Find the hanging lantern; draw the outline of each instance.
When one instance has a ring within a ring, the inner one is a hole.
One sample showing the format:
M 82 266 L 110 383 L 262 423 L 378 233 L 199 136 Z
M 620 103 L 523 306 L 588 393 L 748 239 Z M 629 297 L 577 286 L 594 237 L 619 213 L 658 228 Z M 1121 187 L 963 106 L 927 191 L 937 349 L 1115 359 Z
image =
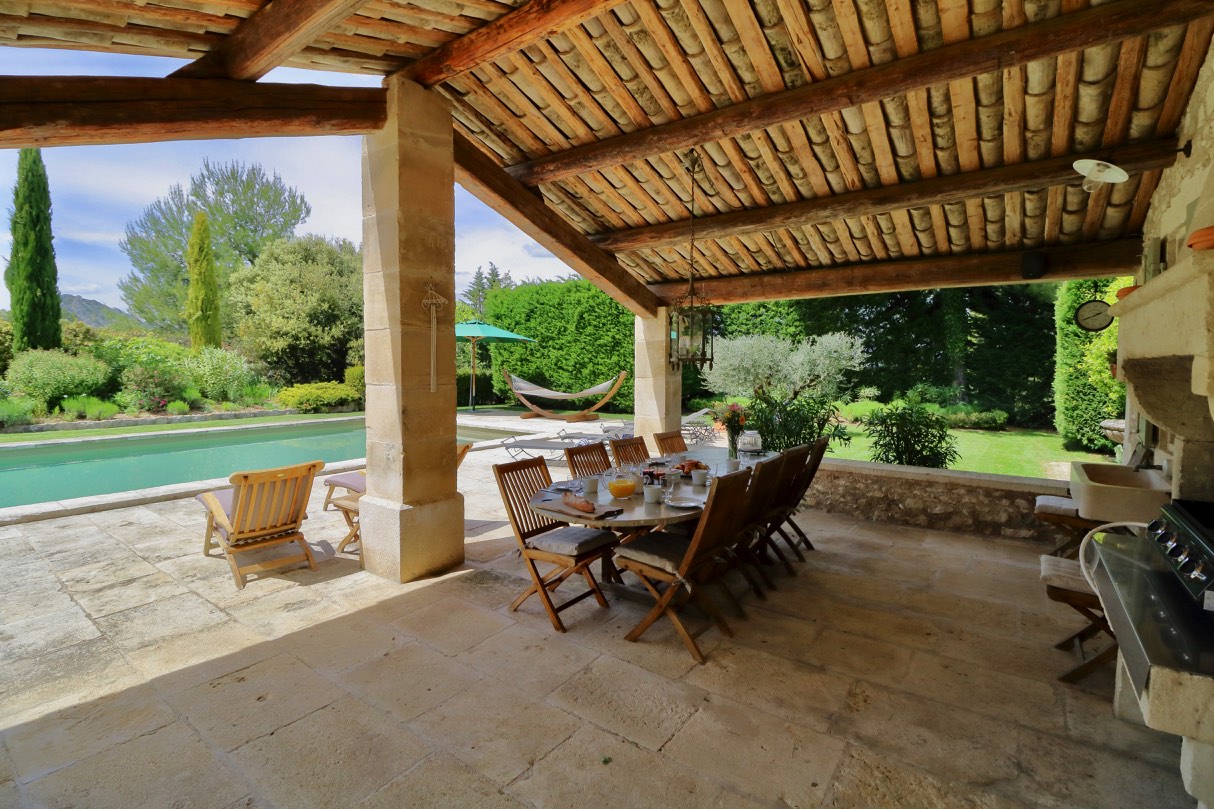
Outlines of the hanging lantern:
M 673 369 L 678 369 L 685 365 L 711 368 L 713 363 L 713 337 L 717 322 L 718 310 L 696 292 L 695 285 L 697 246 L 695 236 L 696 208 L 696 172 L 702 169 L 701 158 L 694 149 L 686 159 L 692 198 L 690 229 L 688 285 L 687 291 L 674 304 L 669 312 L 670 335 L 669 361 Z

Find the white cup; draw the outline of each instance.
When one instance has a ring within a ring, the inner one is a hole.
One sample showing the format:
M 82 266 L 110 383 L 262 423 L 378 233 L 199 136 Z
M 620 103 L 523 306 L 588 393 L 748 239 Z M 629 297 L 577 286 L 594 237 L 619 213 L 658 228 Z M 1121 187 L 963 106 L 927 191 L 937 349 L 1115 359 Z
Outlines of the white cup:
M 662 496 L 662 488 L 657 485 L 649 485 L 643 487 L 644 503 L 657 503 L 661 502 Z
M 702 487 L 706 485 L 708 476 L 708 470 L 702 469 L 697 469 L 691 471 L 691 479 L 693 486 Z
M 740 459 L 735 458 L 725 460 L 725 468 L 726 472 L 734 472 L 739 470 L 740 466 Z
M 596 476 L 583 479 L 583 494 L 588 497 L 590 496 L 597 495 L 599 490 L 599 478 Z

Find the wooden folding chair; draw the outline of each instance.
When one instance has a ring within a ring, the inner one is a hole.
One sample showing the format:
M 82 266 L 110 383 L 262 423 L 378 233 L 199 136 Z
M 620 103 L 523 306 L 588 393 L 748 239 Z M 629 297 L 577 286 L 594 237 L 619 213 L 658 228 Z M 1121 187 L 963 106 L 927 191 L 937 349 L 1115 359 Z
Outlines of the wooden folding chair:
M 616 561 L 619 567 L 636 574 L 655 600 L 655 604 L 647 616 L 626 635 L 627 641 L 635 641 L 664 614 L 669 618 L 692 656 L 701 664 L 707 660 L 676 611 L 688 599 L 702 609 L 725 635 L 732 635 L 732 631 L 703 591 L 703 586 L 719 573 L 721 556 L 737 541 L 737 535 L 745 510 L 747 486 L 751 473 L 749 468 L 714 478 L 698 528 L 690 539 L 657 531 L 616 548 Z
M 610 440 L 611 451 L 614 458 L 615 466 L 620 467 L 627 465 L 643 465 L 647 463 L 651 456 L 643 436 L 637 436 L 630 438 Z
M 528 504 L 539 490 L 550 485 L 552 481 L 546 462 L 541 456 L 493 466 L 494 474 L 525 564 L 533 584 L 509 605 L 513 612 L 531 595 L 538 594 L 554 628 L 559 632 L 567 631 L 558 613 L 593 595 L 601 607 L 609 606 L 590 569 L 592 562 L 608 556 L 618 540 L 611 531 L 579 526 L 575 527 L 542 515 L 531 509 Z M 550 594 L 573 575 L 582 575 L 590 589 L 555 606 Z M 552 570 L 542 576 L 536 566 L 537 561 L 554 565 Z
M 1075 683 L 1109 661 L 1115 660 L 1118 648 L 1115 636 L 1105 616 L 1099 597 L 1083 577 L 1078 560 L 1063 559 L 1052 555 L 1041 555 L 1040 560 L 1040 578 L 1046 586 L 1047 597 L 1051 600 L 1068 605 L 1082 616 L 1088 622 L 1086 626 L 1055 644 L 1055 649 L 1075 651 L 1079 663 L 1057 678 L 1061 682 Z M 1086 657 L 1083 643 L 1102 632 L 1113 638 L 1113 643 L 1091 657 Z
M 564 451 L 571 478 L 577 478 L 603 474 L 613 467 L 605 445 L 602 441 L 585 445 L 568 447 Z
M 769 589 L 777 589 L 764 569 L 761 553 L 766 549 L 788 564 L 773 542 L 768 529 L 773 503 L 776 497 L 785 462 L 785 456 L 781 454 L 753 465 L 747 495 L 746 509 L 735 550 L 740 570 L 747 579 L 756 595 L 763 600 L 766 596 L 748 571 L 753 569 Z
M 785 516 L 780 525 L 781 531 L 787 541 L 788 535 L 782 530 L 783 526 L 790 527 L 806 550 L 812 551 L 816 549 L 808 537 L 796 522 L 794 518 L 800 509 L 804 499 L 819 469 L 829 442 L 828 437 L 821 437 L 813 444 L 808 460 L 791 482 L 786 502 Z
M 796 497 L 797 485 L 810 459 L 812 446 L 806 444 L 793 447 L 781 453 L 782 463 L 779 476 L 773 482 L 774 495 L 769 504 L 765 530 L 754 546 L 776 556 L 790 576 L 796 576 L 796 571 L 773 539 L 778 533 L 800 562 L 806 560 L 790 536 L 782 527 L 791 514 L 795 514 L 796 510 L 793 504 L 799 502 Z
M 681 430 L 675 430 L 667 432 L 657 433 L 653 435 L 657 447 L 658 455 L 667 456 L 678 453 L 683 453 L 688 451 L 686 443 Z
M 316 569 L 315 560 L 300 528 L 304 519 L 314 477 L 325 465 L 321 460 L 297 465 L 256 471 L 234 473 L 229 479 L 232 485 L 230 489 L 204 493 L 195 498 L 208 509 L 203 555 L 209 555 L 213 547 L 221 547 L 228 561 L 237 587 L 243 590 L 248 572 L 260 573 L 305 561 L 312 570 Z M 298 555 L 242 565 L 237 562 L 237 555 L 281 544 L 297 542 L 302 552 Z

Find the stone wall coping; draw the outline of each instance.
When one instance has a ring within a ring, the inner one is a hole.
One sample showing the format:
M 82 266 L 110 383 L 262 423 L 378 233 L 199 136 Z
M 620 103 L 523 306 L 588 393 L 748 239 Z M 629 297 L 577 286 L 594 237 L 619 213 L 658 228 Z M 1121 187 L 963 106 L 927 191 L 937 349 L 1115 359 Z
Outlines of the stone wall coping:
M 296 414 L 300 411 L 294 409 L 244 411 L 184 414 L 179 416 L 153 416 L 138 418 L 109 419 L 96 421 L 88 420 L 43 423 L 0 428 L 0 433 L 30 433 L 101 429 L 119 429 L 124 427 L 220 420 L 232 420 Z
M 0 452 L 10 449 L 34 449 L 42 447 L 70 443 L 101 442 L 111 442 L 165 436 L 186 436 L 194 434 L 254 430 L 256 429 L 319 424 L 339 424 L 347 422 L 363 421 L 364 417 L 360 415 L 326 419 L 294 420 L 281 422 L 186 429 L 178 430 L 145 432 L 112 436 L 95 436 L 76 438 L 65 437 L 36 441 L 7 443 L 0 445 Z
M 1063 480 L 984 473 L 955 470 L 946 470 L 900 465 L 880 464 L 869 461 L 834 459 L 828 457 L 823 460 L 821 468 L 828 471 L 888 478 L 936 482 L 944 484 L 1062 496 L 1066 496 L 1069 491 L 1069 483 Z

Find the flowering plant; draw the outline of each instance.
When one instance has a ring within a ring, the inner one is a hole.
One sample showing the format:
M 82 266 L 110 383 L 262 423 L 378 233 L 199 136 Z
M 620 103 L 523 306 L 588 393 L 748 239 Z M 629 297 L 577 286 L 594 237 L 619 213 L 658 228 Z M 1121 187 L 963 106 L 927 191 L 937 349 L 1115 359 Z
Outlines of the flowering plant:
M 748 415 L 747 409 L 742 405 L 734 403 L 717 402 L 709 409 L 709 413 L 716 423 L 723 426 L 726 433 L 730 458 L 736 458 L 738 438 L 744 430 Z

